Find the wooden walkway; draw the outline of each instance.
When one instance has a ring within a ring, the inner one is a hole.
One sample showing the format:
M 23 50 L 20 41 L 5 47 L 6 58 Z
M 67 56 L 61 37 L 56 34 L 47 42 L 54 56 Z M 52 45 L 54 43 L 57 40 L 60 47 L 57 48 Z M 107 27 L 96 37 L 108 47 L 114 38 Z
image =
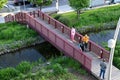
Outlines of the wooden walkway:
M 46 27 L 52 31 L 59 36 L 63 38 L 67 41 L 70 43 L 68 44 L 71 44 L 76 47 L 78 47 L 78 43 L 76 42 L 72 42 L 69 37 L 69 36 L 61 32 L 57 29 L 52 26 L 53 25 L 48 24 L 48 22 L 41 20 L 43 19 L 37 18 L 35 18 L 39 21 L 40 21 L 41 24 L 45 25 L 45 27 Z M 101 60 L 97 57 L 99 56 L 97 56 L 92 52 L 85 52 L 83 53 L 89 55 L 92 59 L 92 70 L 91 70 L 93 75 L 98 78 L 100 70 L 100 66 L 99 65 Z M 112 80 L 120 80 L 120 70 L 119 70 L 115 67 L 113 65 L 112 69 L 113 67 L 112 72 Z M 103 80 L 107 80 L 107 74 L 108 70 L 106 70 L 106 71 L 105 79 Z M 108 63 L 107 62 L 107 64 L 108 64 Z

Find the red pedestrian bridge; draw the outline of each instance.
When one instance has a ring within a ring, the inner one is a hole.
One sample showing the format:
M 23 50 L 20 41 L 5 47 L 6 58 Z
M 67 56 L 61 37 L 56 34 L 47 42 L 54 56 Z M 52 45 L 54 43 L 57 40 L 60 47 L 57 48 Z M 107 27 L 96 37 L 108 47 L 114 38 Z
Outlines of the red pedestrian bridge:
M 109 54 L 110 55 L 109 51 L 106 50 L 95 43 L 91 41 L 90 40 L 88 44 L 89 46 L 89 52 L 82 52 L 78 47 L 78 43 L 81 41 L 82 35 L 76 32 L 75 37 L 75 41 L 77 42 L 72 42 L 70 38 L 71 30 L 70 28 L 58 21 L 54 19 L 48 15 L 40 11 L 34 11 L 32 12 L 27 13 L 25 12 L 20 12 L 14 15 L 8 14 L 10 15 L 5 16 L 5 22 L 9 22 L 16 21 L 20 23 L 24 23 L 31 28 L 41 35 L 46 40 L 49 42 L 59 50 L 65 54 L 66 55 L 67 55 L 81 63 L 85 68 L 95 76 L 97 76 L 99 75 L 99 71 L 100 67 L 99 66 L 100 58 L 103 58 L 107 60 L 108 62 L 109 58 Z M 119 79 L 119 78 L 117 79 L 115 75 L 115 78 L 113 75 L 112 80 L 120 80 Z M 116 69 L 113 65 L 113 70 L 119 70 L 117 69 Z M 119 76 L 120 72 L 120 70 L 119 73 L 116 74 Z M 116 73 L 112 73 L 112 75 L 114 74 Z M 107 73 L 106 74 L 107 76 Z

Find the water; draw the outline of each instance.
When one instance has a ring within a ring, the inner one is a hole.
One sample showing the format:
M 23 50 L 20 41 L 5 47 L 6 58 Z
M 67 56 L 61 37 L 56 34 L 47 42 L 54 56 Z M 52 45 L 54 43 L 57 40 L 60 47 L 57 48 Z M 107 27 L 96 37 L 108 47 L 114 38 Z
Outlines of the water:
M 1 68 L 10 67 L 14 67 L 20 63 L 20 62 L 25 61 L 34 62 L 40 59 L 43 61 L 44 61 L 52 56 L 57 54 L 60 53 L 57 49 L 47 42 L 46 42 L 44 43 L 43 43 L 33 47 L 20 50 L 16 52 L 12 53 L 5 54 L 0 56 L 0 68 L 3 67 Z
M 27 61 L 34 62 L 40 59 L 42 59 L 44 62 L 45 58 L 40 54 L 42 53 L 38 52 L 35 48 L 26 48 L 28 49 L 24 49 L 13 53 L 10 53 L 0 56 L 0 66 L 3 67 L 11 67 L 9 66 L 14 67 L 17 65 L 22 61 Z
M 115 30 L 107 30 L 103 31 L 96 33 L 91 32 L 93 33 L 89 33 L 90 40 L 91 40 L 96 43 L 100 45 L 102 45 L 103 42 L 107 43 L 109 39 L 112 39 L 114 35 Z M 120 31 L 118 37 L 117 41 L 120 41 Z

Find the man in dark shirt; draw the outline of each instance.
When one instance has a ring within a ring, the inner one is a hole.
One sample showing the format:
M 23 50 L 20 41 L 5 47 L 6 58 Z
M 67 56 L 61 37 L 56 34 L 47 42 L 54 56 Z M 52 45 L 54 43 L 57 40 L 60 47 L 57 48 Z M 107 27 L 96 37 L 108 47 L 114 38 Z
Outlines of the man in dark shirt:
M 104 78 L 105 72 L 107 67 L 105 61 L 105 59 L 103 59 L 100 63 L 100 73 L 99 77 L 101 78 L 101 75 L 104 80 Z
M 111 0 L 111 3 L 114 3 L 114 0 Z

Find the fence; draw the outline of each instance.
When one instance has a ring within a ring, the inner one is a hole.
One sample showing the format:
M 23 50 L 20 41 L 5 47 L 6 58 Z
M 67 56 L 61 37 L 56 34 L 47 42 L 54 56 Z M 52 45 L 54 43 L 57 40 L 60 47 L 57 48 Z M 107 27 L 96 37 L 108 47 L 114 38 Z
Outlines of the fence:
M 58 21 L 54 19 L 48 15 L 43 13 L 39 11 L 35 12 L 32 14 L 34 15 L 38 14 L 39 15 L 35 17 L 40 17 L 42 19 L 46 21 L 50 24 L 54 26 L 54 28 L 57 28 L 58 29 L 62 32 L 70 36 L 71 29 Z M 105 58 L 108 62 L 109 58 L 109 54 L 110 56 L 109 51 L 106 50 L 98 45 L 91 41 L 89 41 L 88 45 L 89 43 L 89 51 L 90 51 L 94 52 L 97 56 L 101 58 Z M 81 42 L 82 36 L 81 34 L 80 36 L 80 34 L 76 32 L 75 36 L 75 40 L 78 42 Z

